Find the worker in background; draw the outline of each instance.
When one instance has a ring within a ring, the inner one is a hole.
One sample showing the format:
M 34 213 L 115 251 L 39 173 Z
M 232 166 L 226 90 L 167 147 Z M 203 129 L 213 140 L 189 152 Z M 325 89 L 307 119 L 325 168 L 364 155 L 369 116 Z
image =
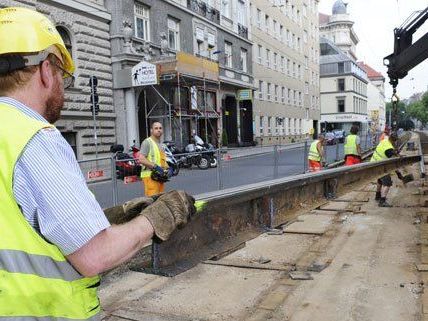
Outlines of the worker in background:
M 100 303 L 96 292 L 100 282 L 98 274 L 113 268 L 130 259 L 155 235 L 162 240 L 166 240 L 177 226 L 177 222 L 185 223 L 194 210 L 193 199 L 183 192 L 174 191 L 163 195 L 156 200 L 145 198 L 120 207 L 124 215 L 133 209 L 135 216 L 130 222 L 111 226 L 100 206 L 86 184 L 72 149 L 53 124 L 59 119 L 64 102 L 64 89 L 73 84 L 74 63 L 53 23 L 40 13 L 26 8 L 0 8 L 0 245 L 0 320 L 99 320 Z
M 323 166 L 324 162 L 324 150 L 323 146 L 325 141 L 325 137 L 324 134 L 319 134 L 317 140 L 315 140 L 311 143 L 308 155 L 309 169 L 310 172 L 316 172 L 321 170 Z
M 345 165 L 348 166 L 357 164 L 361 163 L 361 156 L 360 137 L 356 134 L 358 134 L 359 128 L 357 125 L 352 125 L 350 132 L 350 133 L 345 139 L 344 149 L 345 157 Z
M 141 173 L 141 177 L 143 181 L 145 193 L 146 196 L 152 196 L 163 192 L 165 183 L 169 177 L 168 165 L 167 165 L 165 152 L 161 144 L 161 139 L 163 132 L 162 124 L 159 122 L 152 122 L 150 132 L 151 136 L 145 139 L 141 145 L 139 160 L 144 167 Z
M 395 144 L 398 138 L 396 133 L 391 133 L 388 139 L 381 140 L 374 152 L 370 162 L 374 162 L 384 160 L 390 158 L 395 155 L 398 155 L 398 152 L 396 151 Z M 375 200 L 379 201 L 379 206 L 382 207 L 392 207 L 386 200 L 387 195 L 392 184 L 392 179 L 390 173 L 378 179 Z
M 388 139 L 389 136 L 391 131 L 390 130 L 389 126 L 385 125 L 385 128 L 379 139 L 379 143 L 380 142 L 383 140 Z

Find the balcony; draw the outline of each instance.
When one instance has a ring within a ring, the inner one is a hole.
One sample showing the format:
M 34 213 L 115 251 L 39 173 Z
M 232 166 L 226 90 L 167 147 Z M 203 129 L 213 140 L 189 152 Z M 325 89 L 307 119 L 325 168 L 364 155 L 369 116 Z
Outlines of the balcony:
M 248 28 L 238 23 L 238 32 L 239 36 L 243 37 L 244 38 L 248 39 Z
M 206 4 L 205 2 L 196 0 L 187 0 L 187 8 L 196 13 L 200 15 L 217 24 L 220 24 L 220 11 Z

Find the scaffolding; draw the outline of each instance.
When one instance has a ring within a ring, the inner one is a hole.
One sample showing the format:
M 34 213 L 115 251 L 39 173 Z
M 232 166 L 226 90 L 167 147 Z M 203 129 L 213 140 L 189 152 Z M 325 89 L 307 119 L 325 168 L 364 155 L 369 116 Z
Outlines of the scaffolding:
M 220 89 L 220 82 L 217 63 L 207 59 L 180 52 L 174 57 L 169 57 L 163 60 L 151 62 L 159 65 L 160 73 L 160 86 L 169 85 L 177 90 L 178 99 L 178 104 L 174 105 L 156 86 L 151 85 L 150 88 L 166 107 L 166 114 L 158 115 L 154 115 L 154 112 L 159 105 L 159 100 L 152 106 L 149 107 L 147 103 L 147 89 L 143 89 L 144 95 L 144 106 L 146 126 L 146 135 L 149 136 L 149 119 L 166 119 L 168 124 L 170 136 L 172 140 L 179 141 L 181 147 L 183 147 L 183 120 L 187 119 L 196 121 L 196 133 L 199 133 L 199 120 L 204 120 L 205 143 L 209 141 L 208 136 L 208 125 L 215 135 L 217 142 L 220 143 L 220 138 L 212 124 L 209 120 L 214 119 L 218 120 L 221 116 L 216 109 L 218 102 L 218 97 Z M 189 106 L 182 107 L 181 88 L 189 88 Z M 212 92 L 214 89 L 216 93 L 215 104 L 207 104 L 207 92 Z M 198 103 L 198 94 L 191 91 L 191 87 L 201 88 L 203 97 L 201 107 Z M 174 120 L 178 118 L 179 140 L 174 135 Z M 192 103 L 196 98 L 196 104 Z

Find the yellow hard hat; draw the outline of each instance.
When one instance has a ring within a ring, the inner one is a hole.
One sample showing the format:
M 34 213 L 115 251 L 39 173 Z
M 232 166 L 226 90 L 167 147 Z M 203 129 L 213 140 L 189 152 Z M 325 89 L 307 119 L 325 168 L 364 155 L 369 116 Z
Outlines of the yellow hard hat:
M 54 45 L 60 52 L 63 57 L 59 57 L 63 63 L 63 68 L 72 75 L 74 68 L 74 64 L 70 54 L 66 48 L 62 39 L 55 26 L 47 17 L 40 13 L 30 9 L 18 7 L 9 7 L 0 10 L 0 55 L 9 54 L 17 54 L 22 55 L 35 54 L 47 50 Z

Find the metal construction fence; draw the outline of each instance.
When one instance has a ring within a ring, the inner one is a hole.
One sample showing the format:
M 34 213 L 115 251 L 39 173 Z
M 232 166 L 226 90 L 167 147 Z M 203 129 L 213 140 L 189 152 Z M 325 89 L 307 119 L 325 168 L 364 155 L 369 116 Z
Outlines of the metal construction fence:
M 193 195 L 205 193 L 273 179 L 305 173 L 308 169 L 308 163 L 307 159 L 311 141 L 282 145 L 276 145 L 261 149 L 254 148 L 253 152 L 243 153 L 237 153 L 232 150 L 225 149 L 189 154 L 174 154 L 175 158 L 182 163 L 177 176 L 173 176 L 166 184 L 166 190 L 181 189 Z M 114 156 L 102 158 L 83 160 L 79 161 L 81 169 L 91 190 L 103 208 L 120 204 L 135 197 L 144 196 L 144 187 L 138 174 L 139 170 L 136 166 L 136 160 L 131 158 L 119 159 Z M 326 166 L 344 159 L 344 142 L 329 141 L 325 147 L 325 154 Z M 379 135 L 361 135 L 360 144 L 363 151 L 369 150 L 378 143 Z M 194 158 L 202 157 L 209 159 L 214 155 L 216 160 L 207 169 L 198 169 L 197 162 Z

